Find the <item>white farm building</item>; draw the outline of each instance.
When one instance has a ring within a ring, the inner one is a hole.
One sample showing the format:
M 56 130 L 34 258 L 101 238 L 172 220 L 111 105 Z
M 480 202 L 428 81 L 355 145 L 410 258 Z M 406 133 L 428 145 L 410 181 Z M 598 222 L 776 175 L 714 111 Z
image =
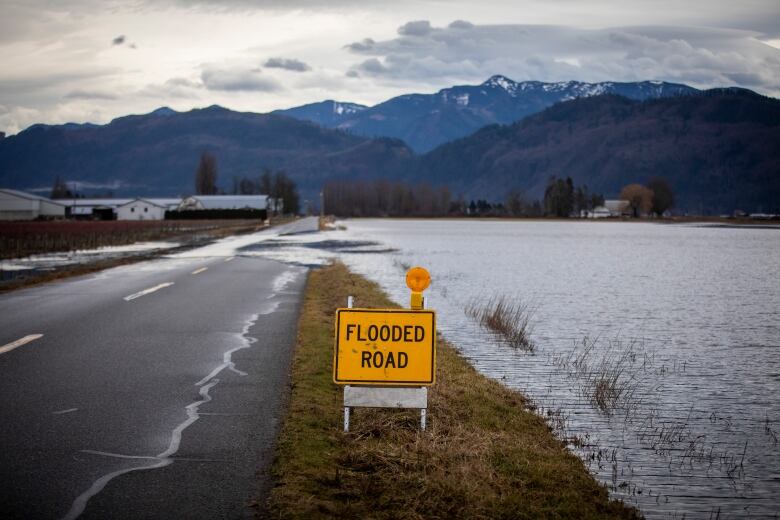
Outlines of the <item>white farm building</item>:
M 117 207 L 116 212 L 117 220 L 164 220 L 166 211 L 178 209 L 181 202 L 181 198 L 136 198 Z
M 47 218 L 65 218 L 66 206 L 47 198 L 15 190 L 5 189 L 0 189 L 0 220 L 32 220 L 40 217 Z
M 129 198 L 70 198 L 57 200 L 67 207 L 67 216 L 75 218 L 85 218 L 101 220 L 113 220 L 116 216 L 116 212 L 118 207 L 133 200 Z
M 245 209 L 268 210 L 269 198 L 267 195 L 197 195 L 184 198 L 179 206 L 179 210 L 185 211 L 190 210 L 224 210 Z

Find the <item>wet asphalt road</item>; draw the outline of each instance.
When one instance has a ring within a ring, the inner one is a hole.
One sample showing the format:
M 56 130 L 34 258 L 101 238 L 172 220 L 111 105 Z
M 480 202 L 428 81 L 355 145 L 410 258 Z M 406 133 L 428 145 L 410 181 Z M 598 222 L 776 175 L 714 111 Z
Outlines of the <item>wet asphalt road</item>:
M 44 335 L 0 355 L 0 508 L 3 518 L 239 518 L 253 515 L 249 501 L 263 498 L 271 485 L 267 474 L 289 390 L 288 376 L 300 303 L 306 270 L 258 258 L 235 256 L 221 246 L 193 251 L 183 257 L 153 260 L 0 296 L 0 347 L 32 334 Z

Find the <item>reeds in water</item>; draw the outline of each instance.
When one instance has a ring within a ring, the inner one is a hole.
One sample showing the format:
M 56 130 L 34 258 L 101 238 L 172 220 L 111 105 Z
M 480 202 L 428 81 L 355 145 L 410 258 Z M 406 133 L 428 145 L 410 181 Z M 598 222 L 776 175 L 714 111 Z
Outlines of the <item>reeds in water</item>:
M 599 340 L 585 337 L 578 346 L 573 349 L 567 357 L 557 359 L 556 364 L 579 382 L 580 393 L 597 409 L 609 416 L 618 408 L 630 413 L 638 405 L 637 391 L 640 386 L 643 373 L 646 367 L 646 359 L 641 364 L 637 362 L 637 350 L 643 350 L 642 346 L 638 349 L 635 341 L 625 343 L 618 338 L 611 340 L 607 348 L 597 347 Z
M 495 333 L 505 342 L 512 347 L 531 352 L 535 351 L 535 346 L 530 337 L 531 331 L 531 319 L 534 311 L 525 303 L 519 300 L 512 300 L 505 296 L 499 296 L 483 300 L 473 299 L 466 307 L 465 311 L 467 315 L 474 319 L 483 327 Z

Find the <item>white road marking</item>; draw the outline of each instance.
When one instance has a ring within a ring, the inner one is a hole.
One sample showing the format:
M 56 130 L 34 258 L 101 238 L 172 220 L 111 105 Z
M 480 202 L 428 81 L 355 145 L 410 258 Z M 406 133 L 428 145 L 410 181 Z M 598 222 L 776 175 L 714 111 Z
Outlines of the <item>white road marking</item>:
M 234 258 L 236 257 L 232 256 L 227 258 L 223 261 L 228 262 L 234 260 Z
M 174 282 L 167 282 L 158 285 L 138 292 L 125 297 L 124 298 L 125 301 L 130 301 L 140 297 L 154 292 L 167 287 L 174 285 Z
M 209 268 L 207 267 L 204 267 L 197 269 L 190 274 L 195 275 L 196 275 L 205 271 Z
M 0 347 L 0 355 L 11 351 L 30 342 L 43 337 L 43 334 L 33 334 L 24 337 Z
M 52 412 L 53 415 L 60 415 L 70 413 L 78 410 L 78 408 L 71 408 L 69 409 L 68 409 L 57 411 Z

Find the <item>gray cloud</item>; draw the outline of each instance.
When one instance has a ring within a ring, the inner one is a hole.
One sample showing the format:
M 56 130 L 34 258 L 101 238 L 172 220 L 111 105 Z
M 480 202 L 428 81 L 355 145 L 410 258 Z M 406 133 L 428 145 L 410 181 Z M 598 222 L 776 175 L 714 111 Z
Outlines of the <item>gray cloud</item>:
M 194 99 L 198 98 L 198 91 L 204 89 L 204 84 L 199 81 L 194 81 L 186 78 L 177 77 L 171 78 L 160 84 L 150 84 L 138 91 L 141 96 L 162 99 Z
M 431 33 L 432 29 L 430 22 L 426 20 L 421 20 L 417 21 L 410 21 L 398 28 L 398 34 L 404 36 L 425 36 Z
M 386 68 L 377 58 L 371 58 L 361 63 L 357 66 L 358 71 L 362 72 L 366 75 L 373 75 L 377 76 L 389 73 L 390 69 Z
M 121 45 L 125 43 L 126 39 L 127 38 L 123 35 L 121 35 L 116 37 L 112 40 L 112 44 L 115 45 Z
M 311 70 L 311 67 L 302 61 L 295 59 L 290 59 L 280 58 L 270 58 L 264 63 L 264 67 L 271 68 L 276 68 L 298 72 L 305 72 Z
M 362 77 L 374 77 L 399 83 L 440 85 L 458 81 L 479 82 L 497 72 L 519 80 L 563 81 L 567 80 L 606 81 L 667 80 L 687 83 L 703 88 L 736 84 L 754 88 L 773 95 L 780 93 L 780 50 L 760 42 L 752 32 L 724 29 L 672 27 L 624 27 L 590 30 L 561 26 L 523 25 L 474 25 L 460 20 L 442 28 L 431 27 L 427 22 L 414 21 L 401 26 L 398 38 L 364 45 L 365 40 L 346 46 L 352 53 L 366 57 L 349 69 Z M 468 38 L 462 34 L 467 28 Z
M 456 20 L 452 22 L 451 22 L 448 27 L 452 29 L 470 29 L 474 27 L 474 26 L 475 25 L 470 22 L 462 20 Z
M 96 100 L 114 100 L 119 99 L 117 95 L 108 92 L 95 90 L 94 91 L 84 90 L 77 89 L 70 92 L 65 95 L 66 99 Z
M 358 42 L 354 42 L 343 47 L 355 52 L 361 52 L 370 51 L 376 43 L 373 39 L 369 38 L 364 38 L 363 40 Z
M 208 67 L 201 72 L 201 79 L 205 88 L 210 90 L 221 91 L 247 91 L 270 92 L 281 90 L 281 86 L 276 81 L 271 78 L 263 77 L 258 70 L 254 69 L 234 68 L 216 68 Z

